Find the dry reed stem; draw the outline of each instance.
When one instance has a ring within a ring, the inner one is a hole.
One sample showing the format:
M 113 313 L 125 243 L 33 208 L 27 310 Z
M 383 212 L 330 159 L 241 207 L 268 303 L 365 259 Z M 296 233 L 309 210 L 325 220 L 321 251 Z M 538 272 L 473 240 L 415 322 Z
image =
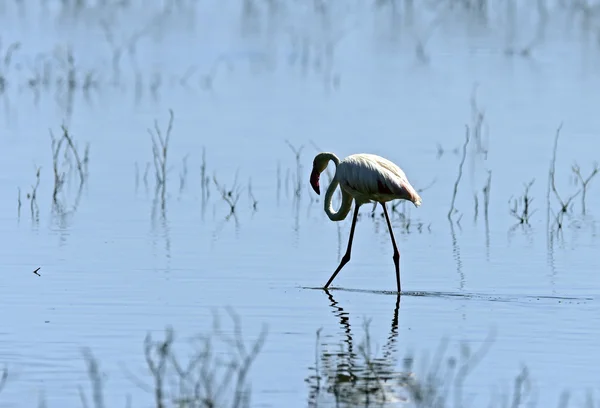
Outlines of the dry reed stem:
M 514 217 L 519 220 L 519 224 L 529 224 L 530 217 L 534 214 L 536 210 L 531 211 L 530 208 L 533 198 L 529 196 L 529 191 L 536 179 L 532 179 L 530 182 L 524 185 L 524 191 L 523 195 L 519 199 L 509 200 L 509 203 L 512 200 L 512 207 L 509 213 Z M 520 204 L 522 204 L 521 210 L 519 211 Z
M 213 176 L 213 181 L 217 189 L 220 193 L 222 198 L 230 207 L 230 215 L 235 214 L 236 206 L 241 194 L 240 189 L 237 183 L 238 177 L 238 173 L 236 170 L 234 181 L 232 186 L 229 190 L 226 186 L 220 184 L 217 179 L 215 173 Z
M 557 151 L 558 141 L 563 124 L 561 123 L 556 131 L 553 150 L 553 154 L 551 162 L 550 173 L 549 175 L 551 188 L 560 204 L 561 208 L 560 212 L 565 213 L 568 211 L 568 208 L 572 201 L 580 192 L 579 191 L 565 201 L 563 201 L 558 192 L 556 187 L 555 178 L 555 168 Z
M 463 166 L 466 158 L 467 148 L 470 138 L 470 134 L 468 125 L 465 125 L 465 143 L 463 144 L 462 155 L 458 170 L 457 178 L 454 185 L 453 195 L 452 197 L 450 209 L 447 216 L 450 221 L 452 219 L 452 215 L 455 210 L 455 202 L 458 191 L 458 187 L 462 176 Z
M 582 185 L 582 214 L 585 215 L 586 213 L 586 203 L 585 203 L 588 185 L 593 178 L 597 175 L 600 170 L 597 163 L 594 163 L 594 167 L 589 176 L 585 180 L 582 175 L 578 164 L 576 163 L 572 166 L 572 170 Z
M 168 149 L 174 118 L 174 113 L 172 109 L 169 109 L 169 120 L 166 133 L 164 137 L 156 119 L 154 123 L 154 131 L 148 128 L 147 130 L 151 137 L 152 143 L 154 163 L 155 165 L 155 173 L 158 186 L 163 186 L 166 184 L 167 172 L 167 165 Z

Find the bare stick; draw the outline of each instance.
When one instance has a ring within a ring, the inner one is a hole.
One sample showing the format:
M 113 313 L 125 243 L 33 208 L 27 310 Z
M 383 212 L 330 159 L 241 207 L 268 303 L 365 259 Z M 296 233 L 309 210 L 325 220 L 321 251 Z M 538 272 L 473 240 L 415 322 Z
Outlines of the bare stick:
M 162 134 L 157 120 L 155 120 L 154 132 L 150 129 L 147 129 L 152 139 L 153 145 L 154 165 L 155 164 L 156 177 L 158 185 L 164 186 L 166 182 L 168 147 L 173 124 L 174 118 L 174 114 L 172 109 L 169 109 L 170 116 L 165 138 Z
M 22 203 L 21 202 L 21 190 L 19 186 L 18 191 L 18 215 L 20 218 L 20 211 Z
M 182 170 L 180 173 L 180 194 L 184 189 L 186 184 L 188 171 L 187 162 L 187 160 L 189 156 L 189 154 L 187 154 L 183 157 L 182 162 Z
M 231 189 L 229 189 L 224 186 L 220 185 L 216 177 L 216 173 L 213 177 L 213 181 L 217 189 L 221 194 L 222 198 L 230 207 L 230 215 L 235 213 L 236 206 L 241 194 L 237 185 L 237 181 L 238 173 L 236 172 L 235 178 Z
M 84 184 L 85 176 L 83 166 L 78 153 L 69 134 L 68 130 L 63 124 L 61 127 L 63 131 L 63 136 L 67 141 L 68 145 L 70 146 L 76 160 L 78 171 L 79 169 L 80 181 L 80 185 Z M 87 154 L 86 152 L 86 156 L 87 158 Z
M 550 175 L 550 185 L 553 192 L 555 193 L 556 197 L 564 208 L 564 204 L 557 192 L 555 184 L 555 168 L 557 149 L 558 140 L 563 124 L 562 121 L 556 131 L 554 145 L 553 150 L 553 154 L 551 162 L 550 172 L 549 177 Z
M 35 218 L 34 213 L 35 213 L 34 208 L 34 206 L 37 210 L 37 200 L 36 202 L 37 195 L 37 188 L 39 187 L 40 181 L 40 173 L 41 167 L 38 167 L 36 171 L 36 184 L 32 187 L 32 191 L 30 195 L 27 196 L 30 198 L 30 204 L 31 214 L 32 218 Z
M 529 196 L 529 191 L 531 187 L 534 183 L 536 179 L 532 179 L 530 182 L 524 185 L 524 192 L 520 199 L 514 199 L 512 208 L 511 208 L 509 213 L 513 216 L 518 219 L 520 224 L 529 224 L 529 218 L 534 214 L 536 210 L 531 211 L 530 207 L 533 200 L 533 198 Z M 520 204 L 522 204 L 521 210 L 519 211 Z
M 484 210 L 485 218 L 487 221 L 488 217 L 489 201 L 491 185 L 491 178 L 492 174 L 491 171 L 488 171 L 488 178 L 486 184 L 483 189 L 484 201 Z
M 572 200 L 581 192 L 579 191 L 565 201 L 562 200 L 556 188 L 555 181 L 555 168 L 557 149 L 558 140 L 560 133 L 563 124 L 561 123 L 557 129 L 555 137 L 553 152 L 553 157 L 551 163 L 550 173 L 551 187 L 555 195 L 561 206 L 561 212 L 566 213 Z
M 457 178 L 455 182 L 451 205 L 450 209 L 448 213 L 448 219 L 451 220 L 452 214 L 455 210 L 455 202 L 458 190 L 458 186 L 462 175 L 462 171 L 463 167 L 466 157 L 466 152 L 467 146 L 469 142 L 470 137 L 469 128 L 467 124 L 465 127 L 465 142 L 463 146 L 463 149 L 461 161 L 459 165 L 458 173 Z
M 144 346 L 146 361 L 148 367 L 154 379 L 154 390 L 156 406 L 158 408 L 164 408 L 164 381 L 166 373 L 166 365 L 167 359 L 173 340 L 173 334 L 171 330 L 167 330 L 165 341 L 157 344 L 153 344 L 150 334 L 147 335 Z M 152 354 L 153 348 L 157 355 L 155 358 Z
M 585 215 L 586 213 L 586 206 L 585 202 L 588 184 L 599 171 L 598 163 L 594 163 L 594 167 L 590 175 L 586 178 L 585 180 L 581 174 L 580 169 L 577 163 L 575 163 L 572 168 L 572 170 L 578 178 L 582 184 L 582 214 Z
M 52 149 L 53 153 L 53 164 L 54 180 L 53 197 L 53 201 L 56 202 L 57 200 L 57 195 L 61 188 L 64 182 L 64 173 L 61 174 L 59 173 L 58 164 L 59 159 L 58 158 L 64 137 L 57 141 L 54 136 L 52 130 L 50 130 L 51 144 Z
M 251 199 L 253 211 L 256 211 L 257 209 L 257 205 L 258 203 L 253 193 L 252 188 L 252 181 L 250 177 L 248 184 L 248 194 L 250 201 Z

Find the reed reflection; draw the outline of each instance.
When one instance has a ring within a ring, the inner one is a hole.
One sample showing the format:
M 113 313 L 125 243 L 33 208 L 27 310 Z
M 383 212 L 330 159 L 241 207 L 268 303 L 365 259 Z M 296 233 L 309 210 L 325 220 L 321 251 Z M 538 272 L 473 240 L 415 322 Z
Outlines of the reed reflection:
M 395 406 L 406 401 L 400 396 L 402 386 L 402 379 L 406 377 L 406 373 L 397 371 L 398 355 L 397 347 L 400 294 L 397 295 L 389 334 L 379 354 L 372 347 L 368 320 L 363 325 L 364 334 L 360 343 L 356 344 L 350 321 L 350 316 L 328 290 L 325 290 L 333 313 L 339 321 L 343 339 L 327 337 L 322 339 L 320 330 L 317 334 L 315 365 L 310 368 L 311 374 L 305 379 L 310 388 L 308 399 L 309 408 L 331 404 L 337 406 Z

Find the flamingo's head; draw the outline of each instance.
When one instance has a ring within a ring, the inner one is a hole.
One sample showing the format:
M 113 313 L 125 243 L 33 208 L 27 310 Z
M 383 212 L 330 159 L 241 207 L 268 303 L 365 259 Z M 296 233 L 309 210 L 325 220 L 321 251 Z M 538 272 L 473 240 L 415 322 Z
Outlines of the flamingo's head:
M 327 167 L 329 160 L 329 156 L 325 153 L 320 153 L 314 158 L 312 172 L 311 171 L 310 182 L 311 186 L 316 193 L 320 196 L 320 184 L 319 186 L 320 175 Z
M 320 177 L 320 173 L 316 170 L 313 167 L 312 173 L 311 171 L 310 182 L 311 186 L 315 192 L 319 195 L 320 195 L 320 187 L 319 183 Z

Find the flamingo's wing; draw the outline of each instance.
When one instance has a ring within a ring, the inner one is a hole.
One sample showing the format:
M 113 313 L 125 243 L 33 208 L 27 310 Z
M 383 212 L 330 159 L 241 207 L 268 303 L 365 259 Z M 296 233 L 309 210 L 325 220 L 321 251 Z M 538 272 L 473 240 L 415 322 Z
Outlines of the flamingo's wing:
M 354 195 L 366 200 L 382 200 L 386 201 L 394 199 L 405 199 L 411 201 L 418 207 L 421 203 L 421 198 L 414 188 L 409 182 L 404 172 L 396 165 L 392 162 L 379 156 L 367 154 L 358 154 L 350 156 L 343 161 L 338 168 L 337 175 L 341 185 L 350 189 Z

